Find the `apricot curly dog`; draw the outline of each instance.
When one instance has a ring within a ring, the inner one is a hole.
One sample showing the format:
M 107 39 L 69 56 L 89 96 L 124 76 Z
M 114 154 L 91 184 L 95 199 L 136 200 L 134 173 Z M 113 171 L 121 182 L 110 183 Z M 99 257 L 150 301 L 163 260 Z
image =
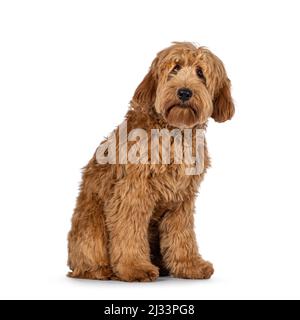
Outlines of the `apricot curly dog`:
M 83 171 L 83 179 L 72 221 L 72 226 L 68 239 L 70 276 L 76 278 L 99 279 L 117 279 L 125 281 L 153 281 L 160 275 L 170 275 L 174 277 L 194 279 L 209 279 L 213 273 L 213 267 L 211 263 L 204 260 L 198 252 L 193 220 L 195 197 L 199 186 L 209 165 L 209 157 L 204 139 L 204 169 L 198 174 L 186 174 L 186 164 L 174 161 L 174 153 L 171 148 L 172 158 L 169 163 L 150 163 L 146 161 L 134 163 L 125 163 L 119 156 L 114 163 L 99 163 L 96 152 Z M 152 64 L 150 70 L 136 90 L 126 116 L 128 132 L 139 127 L 151 135 L 152 129 L 172 129 L 177 128 L 180 132 L 188 129 L 192 130 L 194 142 L 195 129 L 205 129 L 209 116 L 219 122 L 230 120 L 234 113 L 234 106 L 230 91 L 230 83 L 221 60 L 204 47 L 197 47 L 190 43 L 177 42 L 158 53 Z M 116 151 L 122 146 L 116 138 Z M 131 138 L 126 150 L 134 144 Z M 113 132 L 120 136 L 119 128 Z M 175 144 L 175 137 L 170 144 Z M 162 153 L 161 148 L 159 152 L 160 158 Z

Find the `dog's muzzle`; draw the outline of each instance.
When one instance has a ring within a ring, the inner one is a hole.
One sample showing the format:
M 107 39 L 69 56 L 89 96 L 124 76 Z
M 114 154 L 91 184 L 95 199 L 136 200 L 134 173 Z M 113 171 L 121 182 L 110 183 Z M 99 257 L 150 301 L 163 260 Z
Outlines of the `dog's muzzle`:
M 188 101 L 192 96 L 193 94 L 191 90 L 187 88 L 180 88 L 179 90 L 178 88 L 177 95 L 182 102 Z

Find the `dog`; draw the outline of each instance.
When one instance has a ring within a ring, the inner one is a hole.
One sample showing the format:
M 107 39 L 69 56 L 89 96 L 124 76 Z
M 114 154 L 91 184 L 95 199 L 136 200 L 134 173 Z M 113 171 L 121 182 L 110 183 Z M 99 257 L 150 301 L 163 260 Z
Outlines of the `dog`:
M 158 163 L 154 164 L 144 161 L 133 163 L 123 163 L 118 156 L 113 163 L 99 163 L 96 152 L 83 171 L 83 177 L 68 239 L 68 263 L 70 270 L 69 276 L 75 278 L 106 280 L 115 279 L 126 281 L 153 281 L 160 275 L 170 275 L 174 277 L 190 279 L 209 279 L 214 271 L 212 264 L 202 258 L 198 251 L 195 233 L 193 216 L 197 191 L 206 171 L 210 164 L 206 143 L 204 138 L 203 170 L 196 174 L 186 174 L 186 163 L 175 163 L 174 158 L 168 163 Z M 169 47 L 159 52 L 152 63 L 149 71 L 137 88 L 132 99 L 126 116 L 127 132 L 139 128 L 149 133 L 154 129 L 176 129 L 179 133 L 188 129 L 192 131 L 192 142 L 197 129 L 205 130 L 209 117 L 220 123 L 232 118 L 235 110 L 231 92 L 231 84 L 221 60 L 205 47 L 199 47 L 187 42 L 175 42 Z M 117 141 L 114 148 L 119 150 L 121 143 L 119 142 L 120 130 L 116 128 Z M 132 140 L 127 143 L 127 153 L 130 146 L 134 145 Z M 104 146 L 109 141 L 108 137 L 100 146 Z M 171 151 L 174 143 L 174 138 L 171 143 Z

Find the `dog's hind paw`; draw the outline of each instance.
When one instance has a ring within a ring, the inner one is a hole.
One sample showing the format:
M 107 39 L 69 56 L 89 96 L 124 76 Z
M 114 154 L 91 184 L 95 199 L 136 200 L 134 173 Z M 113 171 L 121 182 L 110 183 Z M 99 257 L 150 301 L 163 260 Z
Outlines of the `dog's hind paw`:
M 100 266 L 98 267 L 92 268 L 88 270 L 84 270 L 76 269 L 68 273 L 68 277 L 75 278 L 83 279 L 98 280 L 108 280 L 113 278 L 113 273 L 110 267 L 108 266 Z

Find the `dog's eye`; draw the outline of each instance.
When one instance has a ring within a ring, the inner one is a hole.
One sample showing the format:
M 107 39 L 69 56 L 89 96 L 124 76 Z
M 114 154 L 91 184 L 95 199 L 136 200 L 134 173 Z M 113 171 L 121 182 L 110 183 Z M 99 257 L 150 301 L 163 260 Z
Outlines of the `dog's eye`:
M 205 77 L 201 68 L 199 66 L 196 70 L 197 76 L 201 79 L 205 80 Z
M 181 68 L 182 67 L 178 64 L 176 64 L 172 70 L 172 73 L 177 73 Z

